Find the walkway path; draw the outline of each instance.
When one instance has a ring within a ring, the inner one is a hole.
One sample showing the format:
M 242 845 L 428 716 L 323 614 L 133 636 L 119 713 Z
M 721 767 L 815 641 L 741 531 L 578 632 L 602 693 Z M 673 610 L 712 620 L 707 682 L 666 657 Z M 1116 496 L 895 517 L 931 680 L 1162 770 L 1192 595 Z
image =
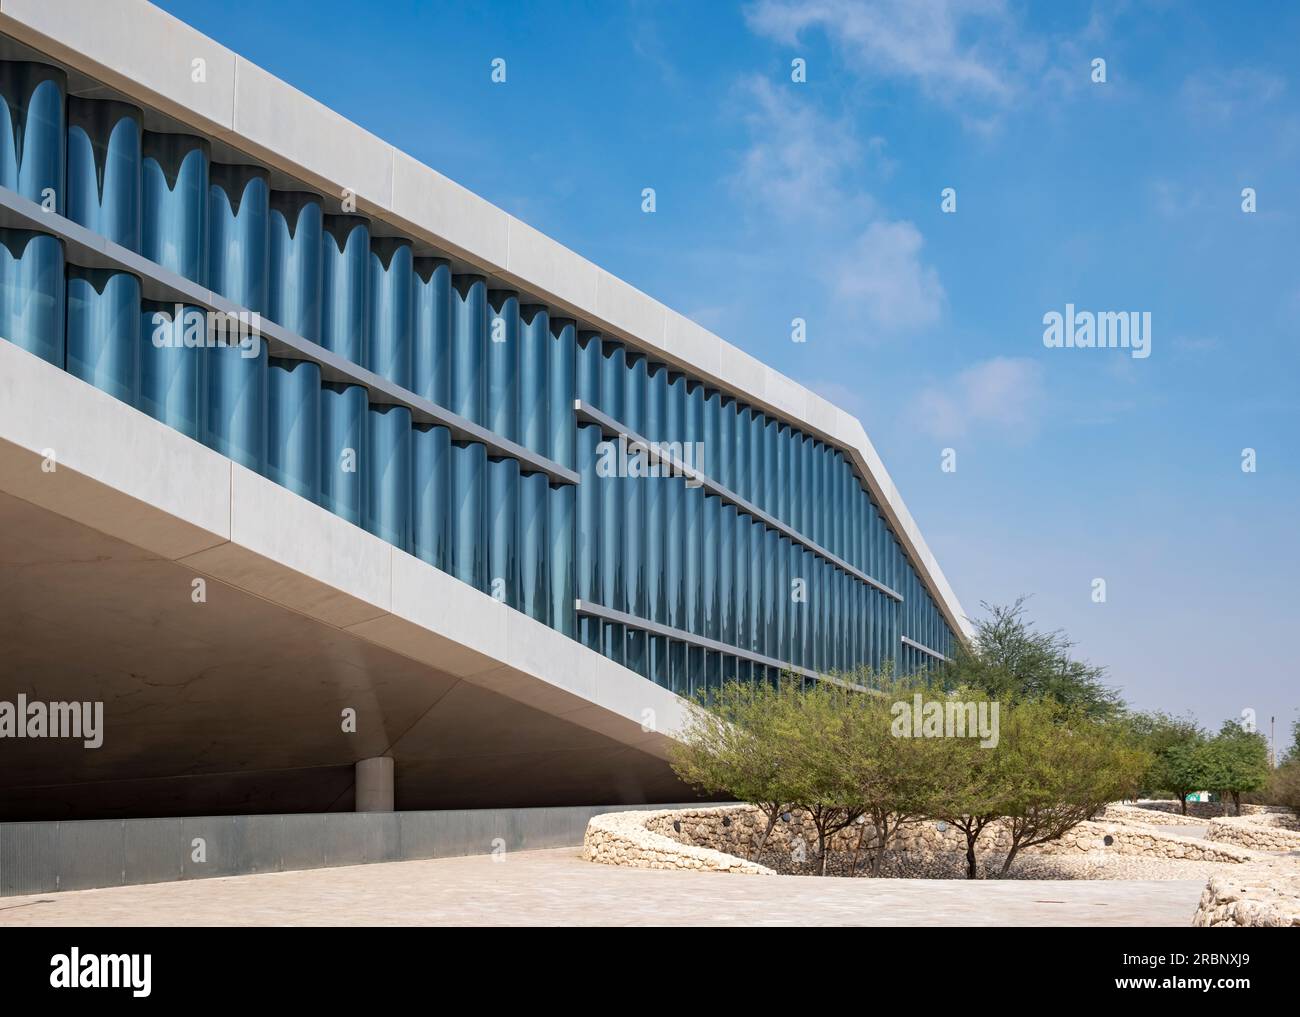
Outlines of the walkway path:
M 1200 881 L 953 881 L 844 879 L 785 876 L 767 877 L 625 869 L 583 862 L 574 848 L 516 853 L 497 861 L 480 856 L 264 874 L 0 899 L 0 925 L 505 925 L 848 925 L 1189 925 L 1204 884 Z

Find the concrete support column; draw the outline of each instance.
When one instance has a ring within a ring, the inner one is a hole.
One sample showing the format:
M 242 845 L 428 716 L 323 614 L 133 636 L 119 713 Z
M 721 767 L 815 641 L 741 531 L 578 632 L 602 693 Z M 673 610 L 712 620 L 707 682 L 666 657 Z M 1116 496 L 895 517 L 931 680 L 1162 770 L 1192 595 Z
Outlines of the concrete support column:
M 394 808 L 394 760 L 390 757 L 374 757 L 358 761 L 355 765 L 355 812 L 391 812 Z

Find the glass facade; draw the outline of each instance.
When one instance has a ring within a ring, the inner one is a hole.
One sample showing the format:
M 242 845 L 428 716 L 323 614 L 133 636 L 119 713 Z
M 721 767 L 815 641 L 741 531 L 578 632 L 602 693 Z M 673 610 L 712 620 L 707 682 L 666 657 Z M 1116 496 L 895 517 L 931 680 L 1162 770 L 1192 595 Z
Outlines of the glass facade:
M 265 341 L 212 345 L 205 308 L 155 298 L 167 279 L 77 263 L 69 239 L 32 229 L 0 228 L 0 327 L 5 338 L 400 548 L 682 695 L 729 679 L 772 680 L 786 667 L 810 676 L 890 663 L 910 672 L 953 652 L 955 635 L 845 451 L 684 369 L 527 299 L 501 281 L 463 272 L 443 256 L 304 187 L 280 188 L 259 165 L 216 162 L 207 138 L 143 130 L 144 112 L 131 103 L 69 96 L 63 71 L 34 63 L 0 63 L 0 87 L 9 130 L 0 132 L 0 187 L 38 203 L 306 340 L 293 356 L 269 356 Z M 425 400 L 462 423 L 430 423 L 411 407 Z M 323 370 L 312 349 L 357 367 L 354 376 Z

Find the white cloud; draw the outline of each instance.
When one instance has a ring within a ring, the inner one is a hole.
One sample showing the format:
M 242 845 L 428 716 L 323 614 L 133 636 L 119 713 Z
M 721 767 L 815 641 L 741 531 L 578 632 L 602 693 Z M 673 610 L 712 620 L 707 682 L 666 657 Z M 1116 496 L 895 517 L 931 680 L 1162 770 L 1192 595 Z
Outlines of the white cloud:
M 949 440 L 965 436 L 977 428 L 990 427 L 1024 438 L 1035 429 L 1044 401 L 1043 371 L 1041 365 L 1026 358 L 997 357 L 969 367 L 945 384 L 928 386 L 921 393 L 914 408 L 918 424 L 936 439 Z
M 1190 76 L 1184 81 L 1181 91 L 1181 98 L 1188 112 L 1195 118 L 1209 118 L 1220 122 L 1229 120 L 1246 110 L 1252 110 L 1277 98 L 1286 90 L 1286 80 L 1277 74 L 1256 68 L 1236 68 L 1228 71 L 1214 70 L 1200 71 Z
M 1000 64 L 1007 47 L 987 44 L 981 30 L 993 29 L 996 36 L 1010 30 L 1010 20 L 1002 0 L 757 0 L 745 13 L 751 30 L 784 44 L 794 44 L 806 29 L 821 29 L 852 65 L 914 80 L 928 94 L 950 98 L 976 96 L 999 101 L 1009 99 L 1015 90 L 1009 72 Z
M 791 88 L 777 88 L 766 78 L 752 76 L 741 82 L 740 94 L 746 106 L 743 116 L 752 140 L 743 157 L 734 183 L 767 212 L 791 223 L 807 224 L 842 220 L 846 213 L 863 214 L 874 204 L 867 192 L 851 190 L 847 183 L 850 173 L 861 166 L 865 150 L 879 146 L 877 141 L 862 142 L 850 122 L 829 117 Z
M 934 324 L 941 316 L 946 297 L 937 272 L 921 260 L 922 234 L 910 221 L 880 221 L 872 222 L 862 233 L 848 255 L 837 268 L 834 282 L 837 295 L 844 300 L 854 302 L 873 325 L 888 331 L 921 328 Z
M 878 138 L 863 138 L 851 121 L 830 116 L 817 107 L 800 88 L 775 86 L 770 80 L 754 76 L 744 80 L 738 92 L 745 105 L 742 117 L 752 137 L 731 183 L 749 210 L 757 212 L 755 224 L 764 245 L 801 265 L 814 285 L 827 288 L 838 317 L 865 324 L 861 339 L 932 325 L 941 315 L 946 296 L 936 271 L 921 260 L 922 234 L 912 222 L 889 221 L 863 183 L 874 157 L 878 168 L 883 144 Z

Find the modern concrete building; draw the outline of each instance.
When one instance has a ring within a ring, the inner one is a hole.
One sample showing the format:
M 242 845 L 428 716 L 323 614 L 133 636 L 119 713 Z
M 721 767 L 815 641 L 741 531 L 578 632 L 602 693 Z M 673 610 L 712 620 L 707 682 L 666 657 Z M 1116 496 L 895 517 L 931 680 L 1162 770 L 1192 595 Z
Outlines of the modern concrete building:
M 844 412 L 142 0 L 0 0 L 0 337 L 0 703 L 103 703 L 102 744 L 36 734 L 22 710 L 0 711 L 0 819 L 548 805 L 679 800 L 686 796 L 664 759 L 685 695 L 728 679 L 769 680 L 786 669 L 809 678 L 892 661 L 909 671 L 950 655 L 966 624 L 960 607 L 859 422 Z

